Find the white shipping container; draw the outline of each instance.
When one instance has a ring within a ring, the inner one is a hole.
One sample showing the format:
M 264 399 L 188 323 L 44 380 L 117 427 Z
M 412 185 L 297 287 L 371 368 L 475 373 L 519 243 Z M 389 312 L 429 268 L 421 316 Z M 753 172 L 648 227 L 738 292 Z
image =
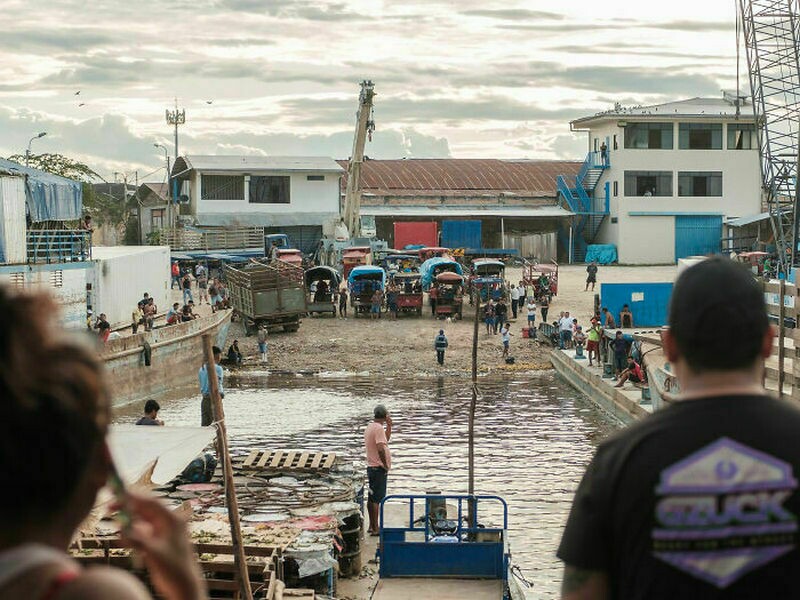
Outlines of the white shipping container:
M 87 276 L 91 269 L 89 263 L 74 262 L 70 263 L 19 265 L 8 265 L 0 267 L 0 285 L 7 285 L 12 288 L 36 293 L 41 292 L 49 293 L 57 304 L 62 324 L 69 329 L 81 329 L 86 327 L 87 294 L 86 290 Z
M 0 263 L 11 264 L 24 264 L 27 260 L 26 229 L 25 178 L 17 175 L 0 175 Z
M 166 246 L 113 246 L 109 247 L 93 246 L 92 268 L 87 281 L 93 286 L 90 292 L 91 308 L 96 316 L 104 312 L 112 327 L 129 324 L 138 302 L 146 291 L 153 298 L 160 312 L 167 311 L 169 302 L 170 262 L 170 248 Z

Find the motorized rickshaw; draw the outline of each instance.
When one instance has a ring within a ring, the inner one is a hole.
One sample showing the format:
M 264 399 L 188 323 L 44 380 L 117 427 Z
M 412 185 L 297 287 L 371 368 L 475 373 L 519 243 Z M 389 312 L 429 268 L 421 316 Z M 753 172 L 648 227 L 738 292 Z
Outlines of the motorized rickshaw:
M 743 252 L 735 255 L 735 261 L 740 262 L 747 266 L 755 275 L 760 276 L 764 275 L 765 265 L 768 272 L 772 270 L 770 263 L 775 263 L 772 261 L 767 261 L 770 255 L 768 252 L 760 251 L 752 251 L 750 252 Z
M 371 309 L 373 293 L 377 290 L 385 291 L 386 283 L 386 272 L 380 267 L 369 265 L 355 266 L 349 273 L 347 286 L 350 294 L 350 304 L 356 317 L 360 313 L 368 313 Z
M 505 271 L 506 267 L 505 263 L 497 259 L 485 258 L 477 258 L 472 261 L 469 280 L 470 302 L 474 302 L 474 299 L 479 292 L 481 295 L 481 301 L 486 301 L 490 297 L 496 301 L 502 298 L 506 298 L 507 293 L 505 281 Z
M 308 310 L 309 314 L 320 313 L 330 313 L 335 316 L 336 312 L 336 306 L 334 300 L 335 293 L 338 289 L 341 282 L 341 276 L 337 270 L 331 267 L 325 266 L 317 266 L 305 271 L 304 276 L 306 293 L 308 296 Z
M 343 271 L 343 277 L 348 278 L 352 269 L 359 266 L 372 265 L 371 248 L 367 246 L 360 246 L 358 247 L 350 247 L 343 251 L 342 255 Z
M 400 272 L 389 276 L 390 280 L 390 285 L 393 285 L 396 293 L 395 301 L 399 312 L 415 312 L 421 316 L 423 305 L 423 293 L 420 281 L 420 274 L 417 272 Z
M 435 318 L 442 318 L 451 317 L 455 319 L 462 319 L 463 304 L 464 284 L 465 278 L 461 275 L 451 272 L 443 272 L 436 276 L 433 286 L 436 288 L 436 300 L 434 310 Z
M 460 263 L 446 257 L 435 257 L 427 260 L 420 265 L 421 282 L 423 289 L 427 291 L 435 279 L 436 276 L 444 272 L 453 272 L 463 276 L 463 269 Z
M 382 260 L 382 265 L 389 276 L 395 273 L 418 273 L 420 264 L 418 256 L 407 254 L 396 254 L 392 255 L 388 255 Z
M 523 271 L 523 282 L 526 286 L 531 285 L 534 289 L 534 296 L 537 301 L 546 296 L 549 302 L 557 295 L 558 289 L 558 264 L 554 262 L 550 263 L 534 264 L 527 265 Z

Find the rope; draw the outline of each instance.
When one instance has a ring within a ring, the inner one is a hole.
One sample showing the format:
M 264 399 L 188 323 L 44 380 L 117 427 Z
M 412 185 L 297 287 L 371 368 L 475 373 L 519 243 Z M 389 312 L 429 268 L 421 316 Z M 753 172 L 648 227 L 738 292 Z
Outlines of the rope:
M 519 565 L 515 564 L 510 567 L 510 571 L 513 576 L 522 584 L 527 588 L 533 588 L 534 586 L 533 582 L 525 578 Z

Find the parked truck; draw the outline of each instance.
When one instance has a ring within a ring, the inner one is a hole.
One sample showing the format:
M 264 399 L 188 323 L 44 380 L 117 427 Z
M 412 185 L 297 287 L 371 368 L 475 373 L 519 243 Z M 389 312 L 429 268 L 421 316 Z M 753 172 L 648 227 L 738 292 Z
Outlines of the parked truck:
M 270 333 L 279 331 L 296 332 L 299 328 L 301 316 L 307 313 L 307 301 L 304 284 L 304 273 L 302 268 L 282 261 L 276 261 L 269 263 L 255 260 L 240 268 L 225 264 L 224 269 L 224 276 L 235 313 L 242 319 L 247 336 L 254 334 L 260 325 L 265 325 Z

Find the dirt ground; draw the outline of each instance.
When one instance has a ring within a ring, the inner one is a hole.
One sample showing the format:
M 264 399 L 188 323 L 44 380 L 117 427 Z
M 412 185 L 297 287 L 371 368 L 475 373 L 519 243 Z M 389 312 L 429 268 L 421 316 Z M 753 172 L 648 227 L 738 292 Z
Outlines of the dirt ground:
M 273 372 L 309 373 L 322 372 L 342 372 L 373 375 L 390 373 L 394 375 L 461 375 L 470 373 L 474 307 L 465 307 L 464 320 L 451 322 L 433 319 L 430 315 L 401 317 L 394 321 L 384 314 L 380 320 L 350 316 L 345 319 L 329 317 L 304 317 L 298 332 L 290 334 L 274 334 L 270 336 L 268 367 Z M 522 327 L 527 326 L 524 309 L 512 323 L 511 356 L 515 357 L 515 364 L 507 365 L 502 358 L 500 335 L 487 335 L 484 323 L 479 324 L 478 365 L 481 373 L 549 369 L 549 344 L 522 338 Z M 568 310 L 584 324 L 592 313 L 594 294 L 584 291 L 586 274 L 584 265 L 560 266 L 558 295 L 553 299 L 548 318 L 551 322 L 563 310 Z M 638 267 L 601 266 L 598 275 L 597 294 L 602 282 L 649 282 L 672 281 L 676 274 L 676 266 Z M 241 323 L 232 323 L 227 344 L 238 338 L 245 360 L 245 366 L 260 366 L 255 337 L 246 337 Z M 437 365 L 433 342 L 440 328 L 444 330 L 449 342 L 444 368 Z M 520 281 L 521 269 L 508 269 L 507 276 L 510 282 Z M 541 318 L 537 313 L 537 326 Z

